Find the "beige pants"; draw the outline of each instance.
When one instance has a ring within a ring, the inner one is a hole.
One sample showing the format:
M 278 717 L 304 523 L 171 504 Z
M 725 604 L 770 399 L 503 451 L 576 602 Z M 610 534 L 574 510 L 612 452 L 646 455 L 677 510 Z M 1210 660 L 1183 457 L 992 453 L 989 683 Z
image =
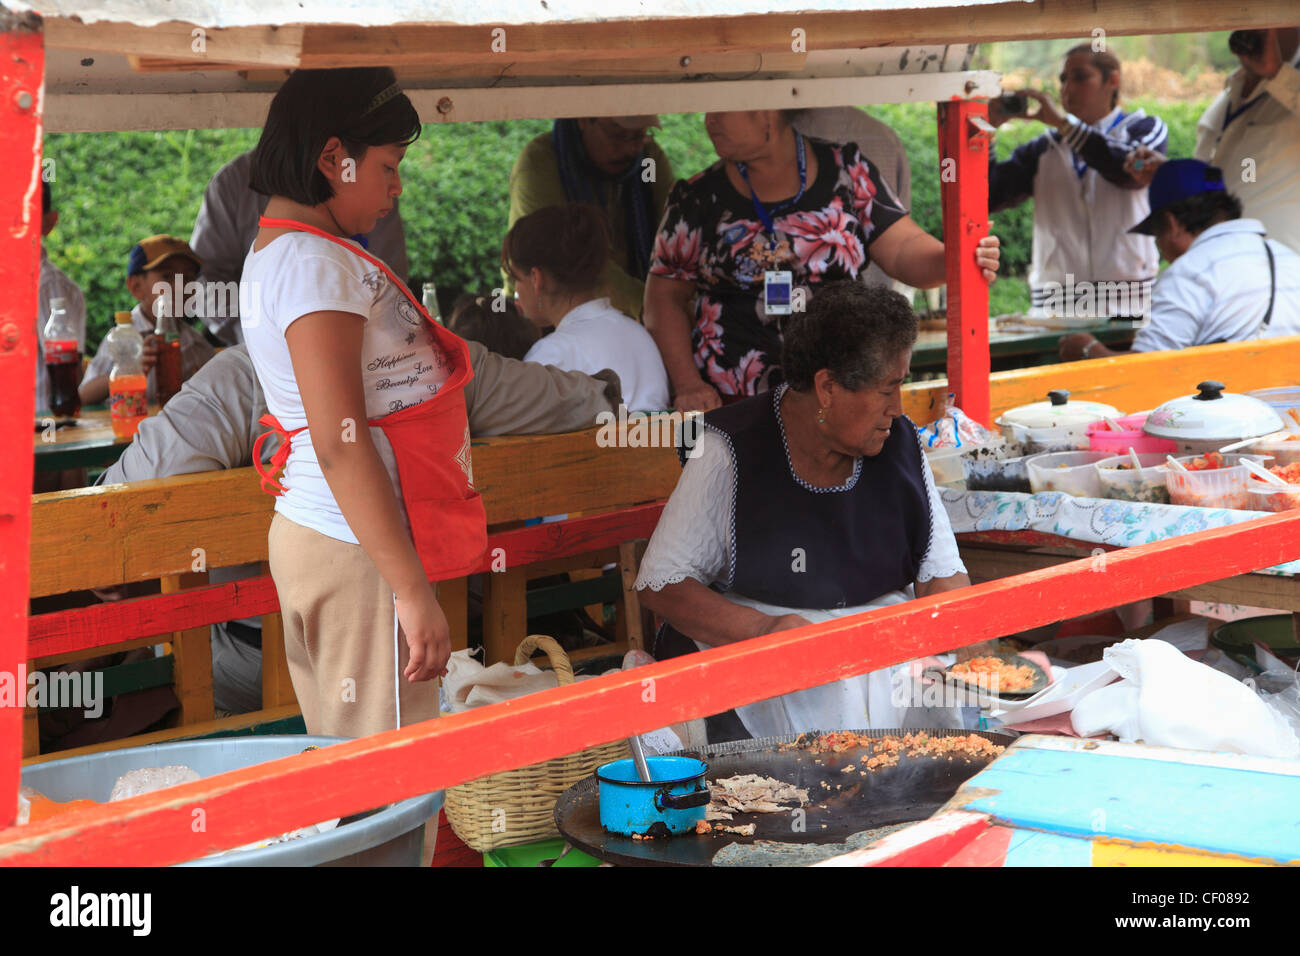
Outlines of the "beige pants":
M 280 601 L 288 667 L 308 733 L 355 737 L 392 729 L 396 726 L 393 632 L 393 593 L 362 548 L 321 534 L 275 513 L 268 538 L 270 568 Z M 438 680 L 412 683 L 402 676 L 410 656 L 405 637 L 399 634 L 398 676 L 401 698 L 401 722 L 403 727 L 438 716 Z

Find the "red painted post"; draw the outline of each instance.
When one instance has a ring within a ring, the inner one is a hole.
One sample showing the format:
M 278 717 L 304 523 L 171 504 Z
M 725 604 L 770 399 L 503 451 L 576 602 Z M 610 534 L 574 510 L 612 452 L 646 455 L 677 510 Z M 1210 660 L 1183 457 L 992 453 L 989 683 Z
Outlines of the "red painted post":
M 0 6 L 0 147 L 11 172 L 0 177 L 0 312 L 0 434 L 0 523 L 0 670 L 16 679 L 26 658 L 31 492 L 33 476 L 33 434 L 27 423 L 33 420 L 35 376 L 41 213 L 41 168 L 44 56 L 41 20 L 35 14 L 15 14 Z M 23 707 L 0 707 L 0 827 L 8 827 L 14 821 L 20 772 Z M 25 698 L 25 686 L 16 689 Z
M 971 119 L 987 120 L 987 105 L 981 102 L 956 100 L 938 104 L 939 148 L 943 232 L 946 255 L 948 352 L 947 359 L 949 390 L 955 394 L 957 405 L 972 418 L 990 425 L 988 312 L 988 286 L 974 260 L 977 242 L 988 234 L 988 141 Z

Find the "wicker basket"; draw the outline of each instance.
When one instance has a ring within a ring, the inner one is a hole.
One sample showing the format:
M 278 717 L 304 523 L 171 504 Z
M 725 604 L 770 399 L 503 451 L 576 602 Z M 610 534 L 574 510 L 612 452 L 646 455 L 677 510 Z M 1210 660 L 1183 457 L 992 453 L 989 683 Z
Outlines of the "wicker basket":
M 541 763 L 495 774 L 447 789 L 444 807 L 447 819 L 456 835 L 475 851 L 485 852 L 502 847 L 519 845 L 558 836 L 554 823 L 554 807 L 560 795 L 575 783 L 591 775 L 597 767 L 608 762 L 631 756 L 625 739 Z M 525 664 L 537 649 L 545 650 L 561 687 L 574 682 L 573 670 L 566 654 L 556 641 L 544 635 L 530 635 L 521 642 L 515 654 L 515 666 Z

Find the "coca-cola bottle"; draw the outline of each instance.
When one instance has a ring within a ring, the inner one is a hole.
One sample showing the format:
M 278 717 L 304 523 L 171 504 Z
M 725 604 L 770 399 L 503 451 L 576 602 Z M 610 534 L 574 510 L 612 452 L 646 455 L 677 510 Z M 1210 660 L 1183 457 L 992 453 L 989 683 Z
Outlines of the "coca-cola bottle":
M 169 399 L 179 392 L 182 384 L 182 368 L 180 334 L 177 322 L 168 305 L 168 296 L 164 295 L 158 299 L 155 309 L 158 315 L 154 334 L 157 347 L 157 356 L 154 375 L 157 398 L 160 407 L 165 405 Z
M 56 297 L 51 300 L 51 312 L 42 334 L 45 367 L 48 383 L 47 406 L 59 418 L 73 418 L 79 413 L 81 406 L 78 390 L 81 375 L 82 357 L 77 333 L 67 312 L 64 298 Z

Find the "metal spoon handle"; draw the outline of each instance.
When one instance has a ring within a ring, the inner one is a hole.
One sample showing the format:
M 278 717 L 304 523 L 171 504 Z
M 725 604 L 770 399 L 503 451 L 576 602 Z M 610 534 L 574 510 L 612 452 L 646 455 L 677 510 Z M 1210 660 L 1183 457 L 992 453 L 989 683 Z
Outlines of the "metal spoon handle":
M 642 743 L 638 735 L 634 735 L 628 738 L 628 742 L 633 754 L 633 758 L 639 777 L 642 782 L 651 782 L 651 777 Z

